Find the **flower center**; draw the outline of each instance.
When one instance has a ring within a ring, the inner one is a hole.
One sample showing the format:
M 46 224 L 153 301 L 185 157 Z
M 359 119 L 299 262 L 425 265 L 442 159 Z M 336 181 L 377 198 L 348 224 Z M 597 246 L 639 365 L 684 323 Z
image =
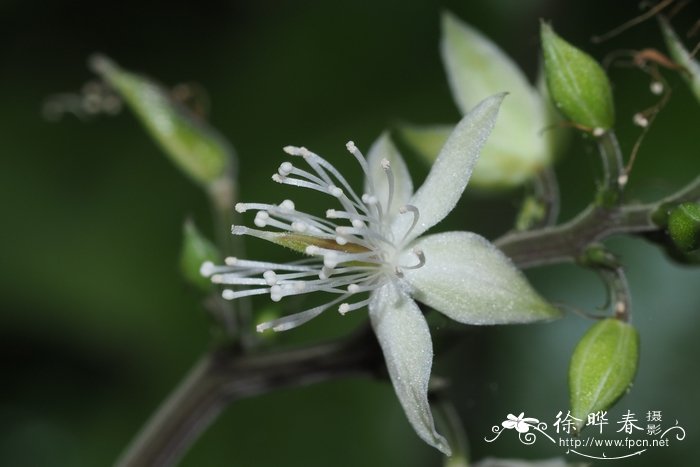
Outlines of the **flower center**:
M 222 297 L 230 300 L 242 297 L 269 293 L 272 301 L 278 301 L 287 296 L 319 291 L 338 296 L 321 306 L 257 326 L 259 331 L 271 328 L 278 331 L 296 327 L 336 304 L 341 314 L 364 307 L 370 302 L 368 298 L 351 303 L 346 300 L 359 293 L 370 292 L 389 282 L 401 279 L 405 271 L 422 267 L 426 261 L 422 251 L 415 249 L 410 251 L 411 260 L 404 265 L 406 244 L 419 219 L 419 210 L 414 206 L 392 207 L 395 202 L 396 181 L 389 160 L 384 159 L 380 162 L 385 178 L 385 190 L 381 193 L 375 187 L 367 161 L 354 144 L 350 142 L 345 146 L 362 168 L 367 181 L 367 192 L 358 195 L 335 167 L 320 156 L 302 147 L 285 146 L 284 151 L 291 156 L 301 158 L 311 170 L 303 169 L 288 161 L 282 163 L 272 178 L 279 183 L 313 190 L 334 198 L 340 205 L 340 209 L 328 209 L 323 218 L 298 210 L 292 200 L 286 200 L 277 205 L 260 203 L 238 203 L 235 208 L 240 213 L 256 211 L 254 222 L 257 229 L 234 225 L 231 232 L 235 235 L 247 235 L 263 239 L 305 254 L 308 258 L 288 263 L 273 263 L 227 258 L 225 267 L 206 263 L 202 267 L 202 274 L 211 278 L 213 282 L 236 287 L 222 291 Z M 411 215 L 413 220 L 406 232 L 392 232 L 392 220 L 398 215 Z

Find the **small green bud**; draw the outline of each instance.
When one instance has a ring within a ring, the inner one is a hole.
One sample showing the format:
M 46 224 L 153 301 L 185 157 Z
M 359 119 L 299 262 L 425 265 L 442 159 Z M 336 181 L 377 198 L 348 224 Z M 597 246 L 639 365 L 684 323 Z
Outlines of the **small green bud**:
M 668 222 L 668 232 L 675 245 L 683 252 L 690 252 L 700 248 L 700 203 L 684 203 L 678 206 L 671 211 Z
M 589 55 L 565 41 L 555 33 L 549 24 L 542 22 L 541 27 L 541 39 L 543 48 L 545 72 L 550 95 L 556 106 L 567 118 L 579 125 L 595 130 L 609 130 L 614 124 L 614 108 L 610 84 L 605 73 L 598 63 Z
M 180 258 L 180 267 L 183 275 L 187 281 L 201 290 L 207 292 L 213 290 L 213 285 L 210 279 L 202 275 L 200 271 L 203 263 L 207 262 L 216 263 L 221 261 L 221 256 L 217 247 L 200 232 L 192 221 L 188 219 L 183 226 L 183 240 Z
M 700 100 L 700 64 L 685 47 L 669 23 L 668 20 L 659 15 L 659 20 L 664 38 L 671 57 L 676 63 L 683 67 L 681 74 L 690 86 L 692 91 L 698 100 Z
M 90 67 L 118 92 L 138 117 L 151 135 L 171 159 L 183 172 L 202 185 L 209 185 L 225 175 L 233 157 L 232 148 L 215 130 L 196 117 L 183 106 L 173 101 L 165 90 L 149 79 L 122 69 L 109 59 L 103 56 L 95 56 L 90 59 Z
M 525 197 L 515 223 L 515 229 L 518 231 L 524 231 L 529 230 L 543 221 L 546 215 L 546 210 L 542 202 L 532 195 Z
M 632 383 L 637 368 L 639 348 L 639 338 L 637 332 L 630 324 L 609 317 L 597 323 L 588 330 L 577 345 L 571 359 L 569 371 L 569 378 L 571 409 L 572 416 L 580 420 L 576 422 L 578 432 L 586 423 L 588 414 L 608 409 L 625 393 Z

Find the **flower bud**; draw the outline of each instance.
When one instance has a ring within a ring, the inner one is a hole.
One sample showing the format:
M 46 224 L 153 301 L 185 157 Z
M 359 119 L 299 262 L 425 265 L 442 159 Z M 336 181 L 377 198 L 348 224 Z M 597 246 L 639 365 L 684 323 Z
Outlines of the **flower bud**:
M 605 73 L 598 63 L 589 55 L 565 41 L 555 33 L 549 24 L 543 22 L 541 26 L 541 36 L 544 58 L 545 72 L 550 94 L 556 106 L 566 117 L 578 125 L 592 129 L 609 130 L 614 124 L 614 108 L 610 84 Z
M 669 216 L 668 223 L 668 231 L 671 238 L 675 245 L 683 252 L 690 252 L 700 248 L 700 204 L 690 202 L 681 204 L 672 210 Z
M 625 393 L 632 383 L 637 368 L 639 348 L 639 338 L 637 332 L 630 324 L 611 318 L 600 321 L 590 328 L 576 346 L 570 362 L 569 377 L 571 408 L 572 416 L 579 420 L 576 427 L 579 431 L 585 425 L 588 414 L 608 409 Z
M 544 99 L 513 60 L 486 36 L 449 12 L 444 12 L 442 18 L 441 55 L 454 100 L 463 116 L 487 95 L 507 92 L 508 96 L 500 107 L 498 119 L 493 131 L 485 145 L 470 181 L 471 186 L 490 191 L 518 186 L 530 179 L 539 171 L 551 164 L 554 156 L 549 137 L 541 132 L 551 124 Z M 423 127 L 410 126 L 400 129 L 406 143 L 428 162 L 433 163 L 455 125 L 434 125 Z
M 183 226 L 183 241 L 180 256 L 180 266 L 182 274 L 188 282 L 205 292 L 213 290 L 213 285 L 210 279 L 202 274 L 202 270 L 203 264 L 207 262 L 214 263 L 220 262 L 222 258 L 216 246 L 210 241 L 199 231 L 191 220 L 186 220 Z
M 184 107 L 173 101 L 164 89 L 149 79 L 122 69 L 109 59 L 103 56 L 95 56 L 90 59 L 90 67 L 116 90 L 141 121 L 151 135 L 171 159 L 183 172 L 202 185 L 209 185 L 225 175 L 233 157 L 232 148 L 215 130 L 196 117 Z

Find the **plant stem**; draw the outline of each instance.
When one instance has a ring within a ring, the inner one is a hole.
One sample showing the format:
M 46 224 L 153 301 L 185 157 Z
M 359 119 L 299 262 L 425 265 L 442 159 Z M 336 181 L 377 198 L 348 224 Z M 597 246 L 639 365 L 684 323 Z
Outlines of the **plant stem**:
M 351 376 L 376 377 L 385 373 L 382 353 L 369 326 L 365 326 L 360 332 L 343 339 L 324 344 L 289 350 L 279 350 L 273 353 L 242 355 L 239 347 L 231 346 L 214 349 L 200 360 L 181 384 L 165 402 L 137 436 L 116 464 L 120 467 L 156 467 L 174 464 L 228 404 L 238 399 L 266 393 L 281 388 L 304 385 Z M 610 207 L 591 205 L 575 218 L 559 226 L 508 234 L 496 240 L 495 244 L 510 257 L 517 267 L 522 268 L 576 260 L 590 244 L 616 234 L 629 234 L 658 231 L 660 227 L 652 221 L 652 216 L 666 206 L 685 201 L 700 201 L 700 176 L 679 192 L 657 203 Z
M 383 373 L 383 362 L 380 349 L 369 326 L 345 339 L 298 349 L 284 350 L 266 354 L 244 355 L 235 347 L 224 347 L 215 349 L 201 359 L 136 437 L 117 463 L 117 467 L 155 467 L 172 465 L 178 461 L 191 445 L 207 428 L 226 406 L 236 400 L 283 388 L 311 384 L 333 379 L 355 376 L 369 377 Z

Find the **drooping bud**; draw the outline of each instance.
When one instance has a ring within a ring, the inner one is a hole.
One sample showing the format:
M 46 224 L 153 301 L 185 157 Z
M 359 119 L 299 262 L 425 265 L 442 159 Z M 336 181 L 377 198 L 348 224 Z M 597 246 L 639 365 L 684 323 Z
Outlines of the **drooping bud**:
M 186 174 L 200 184 L 207 186 L 213 184 L 225 175 L 227 169 L 232 163 L 233 151 L 229 144 L 212 128 L 196 117 L 183 106 L 173 101 L 165 90 L 149 79 L 125 70 L 106 57 L 102 56 L 93 56 L 90 61 L 91 68 L 116 90 L 141 121 L 151 135 L 175 164 Z
M 608 409 L 627 391 L 633 380 L 637 368 L 639 348 L 639 338 L 636 330 L 628 323 L 611 318 L 600 321 L 590 328 L 576 346 L 570 362 L 569 377 L 571 412 L 573 417 L 579 420 L 576 427 L 579 432 L 585 424 L 589 414 Z
M 556 34 L 550 25 L 543 22 L 541 26 L 541 38 L 544 57 L 545 72 L 550 94 L 557 108 L 569 119 L 577 125 L 592 129 L 609 130 L 614 124 L 614 108 L 610 83 L 605 73 L 598 63 L 589 55 L 569 43 Z

